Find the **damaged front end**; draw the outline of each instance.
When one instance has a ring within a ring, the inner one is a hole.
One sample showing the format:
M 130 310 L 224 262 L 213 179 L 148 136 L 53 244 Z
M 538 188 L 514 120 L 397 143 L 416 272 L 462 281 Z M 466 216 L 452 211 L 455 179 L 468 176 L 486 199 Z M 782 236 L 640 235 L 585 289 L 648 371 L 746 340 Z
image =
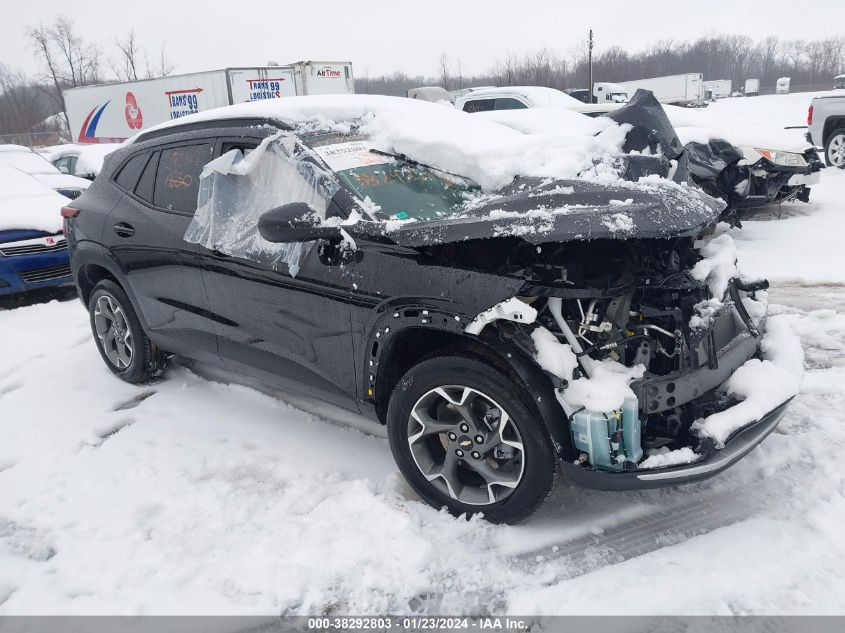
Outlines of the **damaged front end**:
M 625 154 L 618 159 L 617 169 L 625 179 L 636 182 L 644 176 L 655 175 L 681 183 L 695 184 L 708 194 L 725 202 L 722 219 L 738 225 L 748 210 L 769 204 L 796 201 L 809 202 L 810 186 L 819 182 L 819 171 L 824 167 L 813 148 L 798 152 L 752 147 L 738 147 L 723 139 L 711 139 L 708 143 L 692 142 L 682 145 L 663 107 L 650 92 L 639 90 L 627 104 L 604 115 L 618 123 L 632 126 L 623 148 Z
M 730 389 L 730 379 L 744 364 L 754 361 L 765 326 L 767 282 L 741 280 L 725 253 L 706 245 L 689 236 L 670 239 L 636 239 L 544 244 L 515 250 L 500 271 L 527 279 L 519 297 L 524 310 L 513 300 L 482 314 L 467 330 L 472 333 L 496 318 L 510 320 L 529 331 L 534 357 L 553 384 L 570 444 L 561 451 L 565 472 L 575 483 L 602 489 L 650 488 L 691 482 L 714 475 L 744 455 L 775 427 L 791 394 L 786 389 L 783 400 L 761 415 L 737 405 L 755 395 Z M 729 425 L 708 423 L 730 418 Z M 778 371 L 766 365 L 760 371 Z

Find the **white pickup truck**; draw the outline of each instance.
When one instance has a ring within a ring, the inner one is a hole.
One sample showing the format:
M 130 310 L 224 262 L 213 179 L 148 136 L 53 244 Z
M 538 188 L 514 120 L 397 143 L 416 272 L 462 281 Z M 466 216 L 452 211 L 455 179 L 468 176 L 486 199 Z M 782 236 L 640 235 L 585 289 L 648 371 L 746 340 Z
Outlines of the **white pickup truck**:
M 815 97 L 812 101 L 808 111 L 808 129 L 807 140 L 815 146 L 824 148 L 824 157 L 829 166 L 845 169 L 845 93 L 838 95 L 828 95 Z

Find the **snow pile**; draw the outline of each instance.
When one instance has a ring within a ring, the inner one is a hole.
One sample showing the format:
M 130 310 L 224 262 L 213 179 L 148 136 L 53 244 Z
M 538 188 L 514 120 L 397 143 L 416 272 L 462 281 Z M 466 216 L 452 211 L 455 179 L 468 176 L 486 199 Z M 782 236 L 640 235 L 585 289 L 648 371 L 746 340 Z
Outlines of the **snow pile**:
M 674 450 L 670 450 L 665 447 L 661 447 L 663 448 L 650 450 L 647 458 L 638 464 L 638 469 L 647 469 L 662 468 L 690 464 L 700 459 L 700 455 L 696 453 L 689 447 L 684 447 Z
M 525 110 L 504 110 L 474 113 L 472 116 L 496 122 L 525 134 L 532 135 L 554 135 L 566 137 L 592 136 L 617 125 L 614 121 L 606 117 L 590 117 L 572 110 L 564 110 L 553 108 L 534 108 Z
M 0 230 L 23 229 L 39 230 L 54 233 L 62 229 L 61 207 L 68 203 L 68 199 L 19 170 L 0 164 Z
M 706 143 L 712 139 L 724 139 L 737 146 L 746 146 L 802 152 L 810 146 L 804 138 L 805 129 L 808 108 L 813 98 L 821 93 L 804 92 L 785 95 L 769 95 L 750 98 L 726 98 L 699 109 L 684 108 L 668 105 L 663 106 L 682 143 L 694 141 Z
M 714 318 L 723 305 L 723 302 L 718 299 L 712 298 L 700 302 L 694 305 L 695 314 L 690 318 L 689 325 L 691 329 L 702 329 L 707 328 L 711 325 Z
M 512 297 L 497 304 L 477 315 L 470 324 L 466 325 L 465 332 L 476 335 L 489 323 L 501 319 L 509 320 L 525 324 L 533 323 L 536 319 L 537 315 L 536 309 L 516 297 Z
M 799 393 L 803 374 L 803 353 L 799 339 L 782 317 L 774 317 L 768 320 L 766 332 L 761 343 L 761 350 L 766 358 L 762 360 L 757 358 L 750 359 L 735 371 L 725 384 L 725 392 L 741 400 L 738 404 L 724 411 L 714 414 L 696 422 L 693 426 L 700 436 L 713 438 L 718 444 L 722 444 L 736 431 L 758 420 L 767 413 Z
M 563 380 L 572 381 L 573 371 L 577 368 L 578 364 L 577 358 L 569 345 L 561 343 L 554 334 L 540 325 L 530 334 L 536 348 L 535 360 L 542 369 Z
M 645 366 L 641 364 L 631 367 L 627 367 L 617 362 L 606 359 L 594 363 L 593 373 L 592 377 L 579 378 L 571 383 L 562 396 L 566 403 L 574 407 L 583 407 L 589 411 L 598 412 L 606 412 L 620 409 L 626 398 L 636 399 L 636 396 L 629 386 L 631 382 L 642 378 L 646 370 Z
M 405 155 L 414 160 L 447 172 L 469 178 L 488 191 L 496 190 L 510 183 L 517 176 L 551 177 L 560 179 L 574 178 L 587 167 L 620 154 L 629 127 L 609 122 L 596 123 L 589 121 L 571 127 L 572 134 L 524 134 L 486 118 L 418 100 L 372 95 L 329 95 L 300 97 L 271 101 L 245 103 L 200 113 L 154 126 L 151 131 L 201 121 L 234 118 L 269 118 L 298 126 L 316 122 L 317 126 L 342 132 L 351 130 L 349 122 L 362 121 L 361 132 L 370 137 L 375 148 L 386 152 Z
M 845 233 L 845 214 L 842 209 L 845 198 L 845 170 L 827 168 L 821 172 L 821 182 L 813 186 L 809 204 L 785 204 L 766 213 L 759 212 L 743 222 L 743 228 L 729 231 L 738 248 L 744 273 L 771 281 L 845 284 L 845 249 L 842 244 Z
M 708 238 L 697 244 L 698 249 L 703 259 L 696 263 L 691 272 L 692 276 L 699 281 L 706 281 L 713 297 L 717 299 L 722 299 L 727 291 L 728 284 L 731 279 L 738 276 L 738 271 L 736 266 L 737 258 L 737 250 L 733 240 L 730 235 L 723 233 Z
M 603 223 L 612 233 L 629 233 L 633 231 L 634 227 L 634 221 L 630 216 L 624 213 L 616 213 L 601 222 Z M 611 203 L 618 201 L 611 201 Z

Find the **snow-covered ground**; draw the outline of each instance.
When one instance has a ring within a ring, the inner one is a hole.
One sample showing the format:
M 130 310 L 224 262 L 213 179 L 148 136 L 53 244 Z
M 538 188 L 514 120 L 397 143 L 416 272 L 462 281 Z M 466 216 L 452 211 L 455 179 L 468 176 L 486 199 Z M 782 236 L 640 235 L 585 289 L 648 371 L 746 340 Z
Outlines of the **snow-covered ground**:
M 845 541 L 841 538 L 845 515 L 845 268 L 840 241 L 845 235 L 845 173 L 826 169 L 809 205 L 795 204 L 761 212 L 732 233 L 740 249 L 742 269 L 772 279 L 770 328 L 789 328 L 801 338 L 805 354 L 803 388 L 775 433 L 738 464 L 713 480 L 682 488 L 634 493 L 595 492 L 562 483 L 540 513 L 521 526 L 510 527 L 453 518 L 420 502 L 398 474 L 382 431 L 365 421 L 306 400 L 232 384 L 228 377 L 201 367 L 173 366 L 163 381 L 147 386 L 130 386 L 111 376 L 98 356 L 84 310 L 77 300 L 25 306 L 0 313 L 0 613 L 237 613 L 241 614 L 422 612 L 451 613 L 635 613 L 650 614 L 845 613 Z

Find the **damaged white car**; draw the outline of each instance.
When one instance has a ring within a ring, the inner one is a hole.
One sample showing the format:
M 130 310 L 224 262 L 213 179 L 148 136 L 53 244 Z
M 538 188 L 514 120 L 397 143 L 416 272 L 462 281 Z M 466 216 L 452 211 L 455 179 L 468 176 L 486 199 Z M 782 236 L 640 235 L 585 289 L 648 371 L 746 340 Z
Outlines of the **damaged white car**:
M 642 154 L 623 149 L 635 126 L 605 120 L 594 134 L 572 139 L 526 135 L 462 112 L 409 100 L 352 96 L 292 99 L 240 105 L 191 116 L 144 132 L 108 157 L 103 171 L 87 192 L 64 211 L 73 272 L 103 360 L 117 376 L 136 383 L 162 374 L 171 354 L 209 361 L 346 406 L 386 424 L 398 468 L 424 500 L 457 514 L 483 513 L 491 521 L 516 522 L 530 515 L 546 498 L 560 475 L 585 486 L 619 490 L 683 484 L 712 476 L 739 460 L 773 430 L 798 386 L 791 373 L 759 355 L 766 322 L 765 282 L 741 277 L 730 236 L 713 231 L 725 204 L 696 188 L 653 175 L 634 183 L 624 179 L 625 164 Z

